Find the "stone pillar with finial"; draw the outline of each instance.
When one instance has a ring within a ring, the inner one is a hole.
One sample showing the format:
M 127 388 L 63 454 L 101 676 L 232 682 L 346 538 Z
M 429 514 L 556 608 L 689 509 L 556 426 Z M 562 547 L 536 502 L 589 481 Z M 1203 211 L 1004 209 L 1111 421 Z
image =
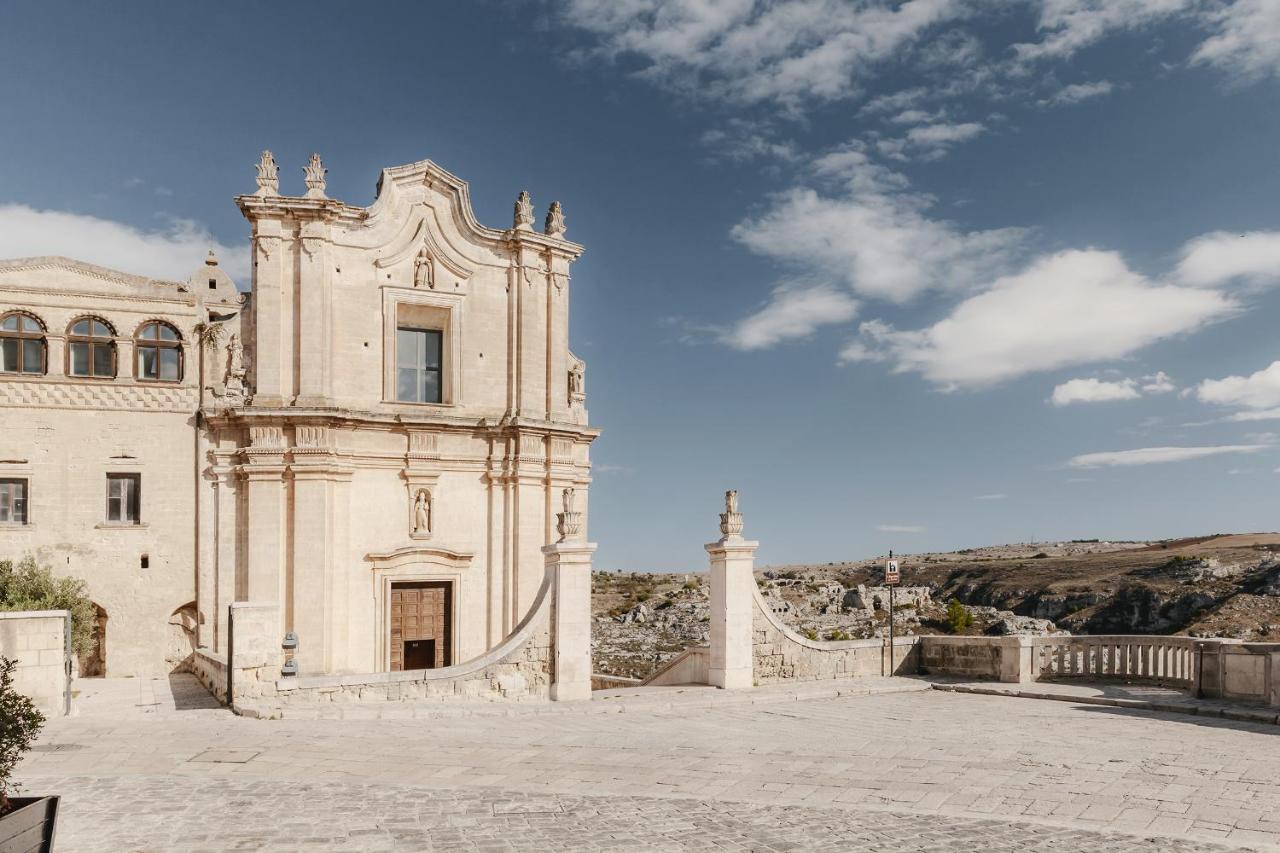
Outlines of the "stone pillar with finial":
M 308 162 L 304 169 L 305 176 L 304 180 L 307 190 L 305 194 L 305 198 L 326 198 L 327 170 L 324 166 L 318 153 L 312 153 Z
M 759 543 L 742 538 L 743 516 L 739 510 L 737 491 L 731 490 L 725 493 L 725 511 L 720 514 L 720 539 L 705 546 L 710 556 L 710 649 L 709 684 L 728 689 L 747 688 L 754 686 L 753 669 L 754 555 Z
M 584 540 L 584 513 L 577 509 L 575 489 L 569 486 L 561 492 L 562 512 L 556 514 L 558 541 L 543 548 L 546 570 L 552 577 L 554 594 L 551 621 L 552 662 L 553 668 L 550 698 L 557 701 L 589 699 L 591 692 L 591 586 L 592 556 L 597 546 Z
M 566 225 L 562 207 L 560 201 L 553 201 L 550 206 L 547 213 L 544 224 L 544 232 L 546 235 L 558 238 L 564 238 L 566 231 Z
M 515 230 L 532 231 L 534 218 L 533 206 L 530 194 L 526 191 L 520 191 L 514 205 L 513 220 L 513 226 Z

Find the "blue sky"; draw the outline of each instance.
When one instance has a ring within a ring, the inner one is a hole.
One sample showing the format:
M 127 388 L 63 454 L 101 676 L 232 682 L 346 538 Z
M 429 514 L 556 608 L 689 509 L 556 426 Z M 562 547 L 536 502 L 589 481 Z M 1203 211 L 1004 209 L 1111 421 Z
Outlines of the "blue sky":
M 573 349 L 588 361 L 589 411 L 604 433 L 595 446 L 591 531 L 603 568 L 700 568 L 725 488 L 736 487 L 762 562 L 820 561 L 1035 538 L 1139 538 L 1275 528 L 1280 452 L 1280 377 L 1274 320 L 1280 300 L 1280 2 L 1189 0 L 720 0 L 529 0 L 444 4 L 6 4 L 0 18 L 0 256 L 63 253 L 135 272 L 182 277 L 212 244 L 243 279 L 248 233 L 231 197 L 253 189 L 253 164 L 264 147 L 282 164 L 282 189 L 301 191 L 301 168 L 312 149 L 325 157 L 331 197 L 367 205 L 380 167 L 430 158 L 468 180 L 479 220 L 505 227 L 517 191 L 564 203 L 571 238 L 589 247 L 574 273 Z

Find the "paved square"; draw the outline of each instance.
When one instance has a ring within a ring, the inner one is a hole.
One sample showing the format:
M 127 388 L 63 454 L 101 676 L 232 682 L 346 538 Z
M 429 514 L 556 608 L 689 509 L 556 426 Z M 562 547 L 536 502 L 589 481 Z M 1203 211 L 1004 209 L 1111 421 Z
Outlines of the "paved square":
M 1280 729 L 1274 726 L 1067 703 L 926 691 L 751 705 L 583 713 L 392 720 L 248 720 L 208 708 L 140 715 L 103 713 L 50 722 L 41 743 L 61 748 L 30 753 L 18 772 L 30 792 L 64 794 L 58 837 L 71 851 L 225 850 L 582 850 L 627 849 L 830 850 L 1280 850 Z M 191 762 L 208 752 L 258 755 L 243 763 Z

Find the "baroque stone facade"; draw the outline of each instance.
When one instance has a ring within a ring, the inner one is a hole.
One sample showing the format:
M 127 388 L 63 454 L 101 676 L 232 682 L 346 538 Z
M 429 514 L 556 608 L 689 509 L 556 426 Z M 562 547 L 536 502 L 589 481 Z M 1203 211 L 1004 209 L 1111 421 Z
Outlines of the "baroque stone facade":
M 85 577 L 105 619 L 103 663 L 110 674 L 146 674 L 172 669 L 199 647 L 226 656 L 229 604 L 274 605 L 286 669 L 305 676 L 370 673 L 464 663 L 498 647 L 528 613 L 545 577 L 543 548 L 557 540 L 557 514 L 568 499 L 577 524 L 586 529 L 590 443 L 598 433 L 586 423 L 584 363 L 568 351 L 569 268 L 583 248 L 564 239 L 564 215 L 557 204 L 542 234 L 532 228 L 532 199 L 521 193 L 510 229 L 485 228 L 474 219 L 466 183 L 427 160 L 382 171 L 374 204 L 360 208 L 327 197 L 324 163 L 314 154 L 306 167 L 303 195 L 281 195 L 278 165 L 266 151 L 257 167 L 257 192 L 235 199 L 251 228 L 251 292 L 241 295 L 212 258 L 186 284 L 150 281 L 61 258 L 0 263 L 0 316 L 38 316 L 48 354 L 39 371 L 0 371 L 0 480 L 24 480 L 25 517 L 4 522 L 0 559 L 31 552 L 57 572 Z M 70 376 L 72 338 L 80 358 L 99 341 L 71 334 L 76 320 L 90 317 L 105 320 L 115 371 L 113 376 Z M 160 321 L 173 341 L 137 337 L 150 319 Z

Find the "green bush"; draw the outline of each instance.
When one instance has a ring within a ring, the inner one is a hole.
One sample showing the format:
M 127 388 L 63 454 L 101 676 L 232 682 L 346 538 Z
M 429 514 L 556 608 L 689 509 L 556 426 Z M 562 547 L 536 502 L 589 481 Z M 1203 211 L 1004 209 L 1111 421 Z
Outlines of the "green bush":
M 804 629 L 803 634 L 807 639 L 815 641 L 819 640 L 819 636 L 816 630 L 810 629 Z
M 65 610 L 71 612 L 72 634 L 71 642 L 74 653 L 82 657 L 92 653 L 95 609 L 87 593 L 84 581 L 69 577 L 55 577 L 50 568 L 38 565 L 33 557 L 29 555 L 15 565 L 11 560 L 0 561 L 0 611 Z
M 9 810 L 9 793 L 14 788 L 10 780 L 14 769 L 24 753 L 29 750 L 45 720 L 29 698 L 17 692 L 13 687 L 13 672 L 16 667 L 15 661 L 0 656 L 0 816 Z
M 853 637 L 841 629 L 836 629 L 829 632 L 826 638 L 829 641 L 840 641 L 851 640 Z
M 973 617 L 956 598 L 952 598 L 948 603 L 946 611 L 946 622 L 952 634 L 959 634 L 972 625 Z

